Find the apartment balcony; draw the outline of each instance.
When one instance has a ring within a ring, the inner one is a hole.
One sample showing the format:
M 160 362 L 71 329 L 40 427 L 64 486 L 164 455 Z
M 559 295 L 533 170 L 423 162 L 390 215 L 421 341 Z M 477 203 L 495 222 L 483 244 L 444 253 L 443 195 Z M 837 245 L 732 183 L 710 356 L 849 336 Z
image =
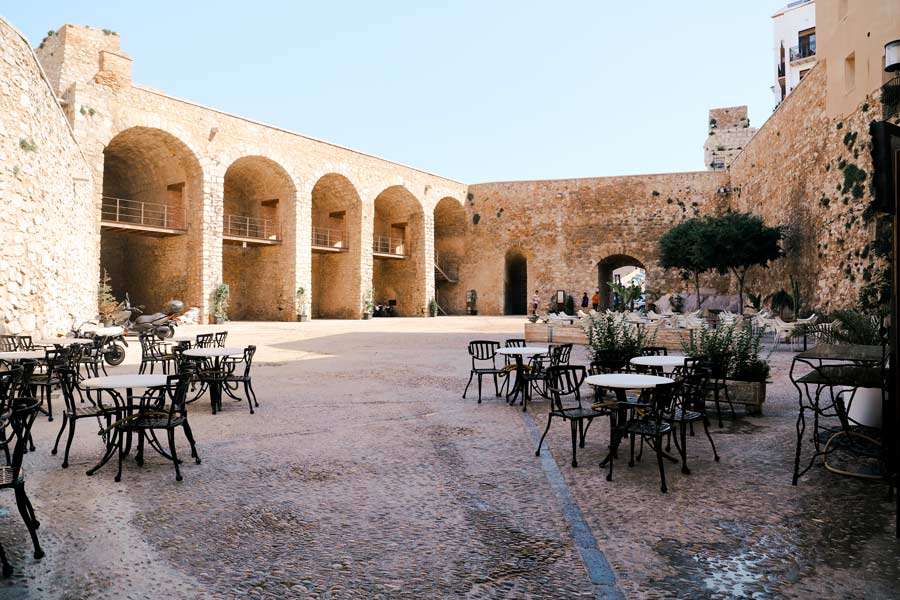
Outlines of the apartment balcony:
M 280 224 L 274 220 L 243 215 L 225 214 L 223 225 L 223 240 L 241 243 L 245 245 L 272 245 L 281 243 L 282 239 Z
M 175 209 L 165 204 L 141 201 L 107 196 L 103 196 L 101 200 L 101 228 L 110 231 L 130 231 L 145 235 L 156 236 L 183 235 L 187 229 L 187 221 L 184 209 Z
M 881 99 L 883 111 L 883 120 L 888 120 L 900 114 L 900 75 L 890 80 L 881 87 Z
M 349 249 L 346 232 L 342 230 L 322 227 L 312 227 L 312 251 L 325 253 L 340 252 L 347 252 Z
M 395 259 L 401 259 L 406 258 L 404 239 L 390 236 L 376 235 L 373 241 L 373 254 L 375 257 Z
M 800 62 L 804 60 L 814 58 L 816 55 L 816 45 L 814 41 L 811 42 L 792 47 L 789 52 L 790 63 Z

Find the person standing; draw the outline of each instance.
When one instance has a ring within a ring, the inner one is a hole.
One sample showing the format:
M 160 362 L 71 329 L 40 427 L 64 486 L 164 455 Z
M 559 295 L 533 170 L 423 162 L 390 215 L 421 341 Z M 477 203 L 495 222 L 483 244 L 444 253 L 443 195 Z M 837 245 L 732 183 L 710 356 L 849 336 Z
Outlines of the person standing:
M 532 315 L 536 315 L 538 307 L 540 302 L 540 298 L 538 294 L 538 290 L 535 290 L 532 299 Z
M 588 308 L 589 304 L 589 299 L 588 295 L 586 291 L 583 291 L 583 296 L 581 300 L 581 306 L 582 310 L 586 310 Z
M 599 293 L 599 289 L 596 289 L 591 299 L 591 303 L 592 307 L 595 311 L 599 310 L 600 298 Z

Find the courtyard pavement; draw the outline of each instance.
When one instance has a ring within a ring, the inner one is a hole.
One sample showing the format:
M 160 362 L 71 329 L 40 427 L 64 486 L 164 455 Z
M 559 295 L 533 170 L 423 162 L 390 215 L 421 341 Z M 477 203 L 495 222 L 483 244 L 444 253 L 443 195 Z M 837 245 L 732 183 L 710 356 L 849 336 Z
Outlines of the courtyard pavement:
M 182 482 L 176 484 L 171 464 L 152 454 L 142 468 L 127 459 L 121 483 L 115 483 L 113 463 L 88 478 L 84 473 L 101 454 L 101 442 L 91 421 L 80 421 L 67 470 L 49 452 L 61 421 L 40 416 L 33 430 L 37 452 L 26 455 L 27 487 L 42 525 L 39 534 L 47 556 L 36 563 L 11 493 L 0 494 L 0 537 L 15 568 L 13 577 L 0 583 L 0 598 L 435 598 L 605 598 L 897 598 L 900 578 L 900 545 L 893 535 L 893 509 L 883 484 L 838 477 L 815 466 L 796 487 L 790 485 L 797 397 L 785 378 L 791 354 L 773 354 L 773 379 L 763 417 L 740 417 L 713 433 L 722 461 L 715 463 L 704 437 L 688 438 L 691 476 L 668 464 L 669 494 L 660 495 L 655 461 L 646 458 L 632 469 L 620 458 L 612 483 L 597 469 L 609 436 L 606 423 L 593 425 L 576 469 L 570 468 L 568 426 L 553 426 L 544 458 L 534 457 L 534 435 L 545 425 L 546 402 L 536 402 L 526 415 L 486 393 L 484 404 L 460 398 L 468 373 L 467 340 L 521 337 L 522 319 L 485 316 L 297 323 L 228 323 L 229 345 L 258 345 L 254 382 L 261 407 L 251 416 L 245 404 L 225 399 L 225 411 L 213 417 L 207 398 L 191 405 L 190 416 L 203 464 L 184 461 Z M 140 350 L 133 343 L 126 363 L 111 372 L 135 372 Z M 179 435 L 179 454 L 187 456 L 187 445 Z

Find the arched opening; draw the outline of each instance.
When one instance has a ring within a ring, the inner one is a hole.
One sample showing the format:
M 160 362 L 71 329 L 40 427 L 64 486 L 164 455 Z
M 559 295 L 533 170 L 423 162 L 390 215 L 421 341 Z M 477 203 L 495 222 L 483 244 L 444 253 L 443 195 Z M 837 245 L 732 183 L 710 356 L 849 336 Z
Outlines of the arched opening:
M 606 257 L 597 264 L 598 287 L 600 296 L 600 309 L 613 308 L 615 299 L 615 295 L 610 287 L 610 282 L 617 282 L 627 286 L 632 283 L 645 287 L 646 270 L 642 262 L 628 255 L 618 254 Z
M 289 175 L 278 163 L 261 156 L 246 156 L 236 160 L 227 169 L 224 178 L 223 206 L 224 210 L 222 259 L 223 280 L 230 288 L 228 317 L 233 320 L 292 320 L 296 317 L 293 284 L 295 280 L 294 265 L 294 219 L 295 189 Z
M 466 216 L 464 207 L 460 201 L 452 197 L 444 197 L 436 205 L 434 211 L 435 280 L 435 294 L 438 305 L 444 314 L 465 314 L 465 292 L 459 284 L 459 267 L 465 251 Z
M 362 313 L 361 264 L 361 237 L 362 207 L 358 193 L 352 183 L 344 176 L 332 173 L 322 177 L 316 182 L 311 195 L 312 253 L 311 313 L 313 318 L 330 318 L 359 319 Z
M 143 305 L 145 312 L 155 312 L 171 299 L 180 299 L 188 306 L 202 306 L 202 218 L 203 192 L 202 171 L 197 159 L 188 147 L 174 136 L 162 130 L 144 127 L 134 127 L 121 132 L 110 141 L 104 150 L 101 214 L 101 269 L 108 273 L 114 295 L 121 299 L 127 291 L 134 305 Z
M 374 205 L 373 266 L 373 299 L 375 303 L 392 307 L 394 313 L 400 316 L 422 316 L 426 307 L 425 291 L 424 234 L 424 216 L 420 203 L 414 195 L 402 186 L 393 186 L 383 191 L 376 197 Z
M 515 251 L 506 252 L 505 263 L 504 304 L 504 315 L 523 315 L 528 313 L 527 300 L 527 259 L 521 252 Z

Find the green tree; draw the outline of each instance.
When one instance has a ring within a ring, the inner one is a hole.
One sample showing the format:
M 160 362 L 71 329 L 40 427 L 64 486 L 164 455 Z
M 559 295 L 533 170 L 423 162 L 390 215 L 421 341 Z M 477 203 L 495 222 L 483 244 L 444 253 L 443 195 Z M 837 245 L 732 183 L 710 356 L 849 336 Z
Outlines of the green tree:
M 782 255 L 780 244 L 783 234 L 781 227 L 766 226 L 761 217 L 749 213 L 729 212 L 719 216 L 709 216 L 704 218 L 701 237 L 711 260 L 710 266 L 721 274 L 732 273 L 737 281 L 739 301 L 739 314 L 743 313 L 743 293 L 746 276 L 749 270 L 756 266 L 767 266 L 770 261 L 774 261 Z
M 706 232 L 707 228 L 705 218 L 693 218 L 684 221 L 669 230 L 660 237 L 658 244 L 660 265 L 665 269 L 679 269 L 686 279 L 692 279 L 694 283 L 698 309 L 701 303 L 699 278 L 701 274 L 715 268 L 716 264 L 708 246 Z

